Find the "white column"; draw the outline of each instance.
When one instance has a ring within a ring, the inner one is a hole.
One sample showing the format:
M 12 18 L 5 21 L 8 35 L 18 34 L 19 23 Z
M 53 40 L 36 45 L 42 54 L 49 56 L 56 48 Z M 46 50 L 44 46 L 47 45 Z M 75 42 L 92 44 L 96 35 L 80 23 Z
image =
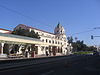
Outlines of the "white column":
M 42 49 L 41 51 L 42 48 L 39 44 L 38 46 L 38 55 L 42 55 L 43 53 Z
M 45 53 L 45 46 L 43 46 L 43 56 Z
M 1 43 L 1 54 L 3 54 L 3 51 L 4 43 Z
M 58 52 L 58 45 L 57 47 L 57 54 Z
M 22 53 L 21 48 L 22 50 L 22 45 L 20 45 L 19 50 L 18 48 L 17 54 L 21 54 Z

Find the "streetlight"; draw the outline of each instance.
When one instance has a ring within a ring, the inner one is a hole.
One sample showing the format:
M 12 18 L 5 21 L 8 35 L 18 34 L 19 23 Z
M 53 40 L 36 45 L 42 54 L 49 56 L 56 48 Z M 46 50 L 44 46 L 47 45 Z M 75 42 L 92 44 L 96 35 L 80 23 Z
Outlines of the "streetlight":
M 91 39 L 95 38 L 93 37 L 95 36 L 91 35 Z
M 91 35 L 91 39 L 94 39 L 94 37 L 100 37 L 100 36 L 95 36 Z M 92 28 L 95 29 L 100 29 L 100 27 L 94 27 L 96 28 Z
M 91 35 L 91 39 L 94 39 L 94 37 L 100 37 L 100 36 L 95 36 Z
M 96 28 L 92 28 L 95 29 L 100 29 L 100 27 L 94 27 Z

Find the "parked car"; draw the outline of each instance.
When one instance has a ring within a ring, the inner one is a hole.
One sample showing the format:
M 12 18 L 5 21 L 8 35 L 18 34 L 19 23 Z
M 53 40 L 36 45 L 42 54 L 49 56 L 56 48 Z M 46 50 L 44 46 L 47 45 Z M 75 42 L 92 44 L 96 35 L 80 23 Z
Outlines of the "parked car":
M 99 56 L 100 53 L 98 51 L 94 51 L 93 54 L 94 55 Z

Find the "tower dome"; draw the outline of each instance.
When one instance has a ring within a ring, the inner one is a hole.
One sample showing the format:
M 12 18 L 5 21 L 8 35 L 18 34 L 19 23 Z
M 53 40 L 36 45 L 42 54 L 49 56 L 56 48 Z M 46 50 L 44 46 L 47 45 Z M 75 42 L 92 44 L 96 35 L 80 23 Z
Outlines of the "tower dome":
M 65 34 L 65 31 L 63 27 L 59 22 L 56 28 L 55 26 L 54 34 Z
M 64 27 L 59 23 L 58 24 L 55 28 L 54 33 L 56 35 L 55 38 L 63 40 L 66 40 L 66 36 Z

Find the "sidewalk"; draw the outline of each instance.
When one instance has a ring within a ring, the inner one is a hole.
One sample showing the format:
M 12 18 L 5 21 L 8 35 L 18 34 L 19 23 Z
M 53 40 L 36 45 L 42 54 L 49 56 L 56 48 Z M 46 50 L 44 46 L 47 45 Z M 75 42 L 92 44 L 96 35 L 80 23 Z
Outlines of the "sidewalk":
M 53 57 L 54 55 L 53 54 L 46 56 L 45 54 L 43 55 L 35 55 L 35 58 L 47 57 Z M 56 56 L 62 56 L 64 55 L 60 53 L 56 53 Z
M 35 55 L 35 57 L 28 57 L 31 58 L 36 58 L 49 57 L 53 57 L 55 55 L 52 54 L 48 56 L 47 57 L 44 53 L 44 55 Z M 2 58 L 1 56 L 0 60 L 10 60 L 23 59 L 29 59 L 24 57 L 18 58 Z M 56 56 L 62 56 L 64 55 L 60 53 L 56 53 Z

